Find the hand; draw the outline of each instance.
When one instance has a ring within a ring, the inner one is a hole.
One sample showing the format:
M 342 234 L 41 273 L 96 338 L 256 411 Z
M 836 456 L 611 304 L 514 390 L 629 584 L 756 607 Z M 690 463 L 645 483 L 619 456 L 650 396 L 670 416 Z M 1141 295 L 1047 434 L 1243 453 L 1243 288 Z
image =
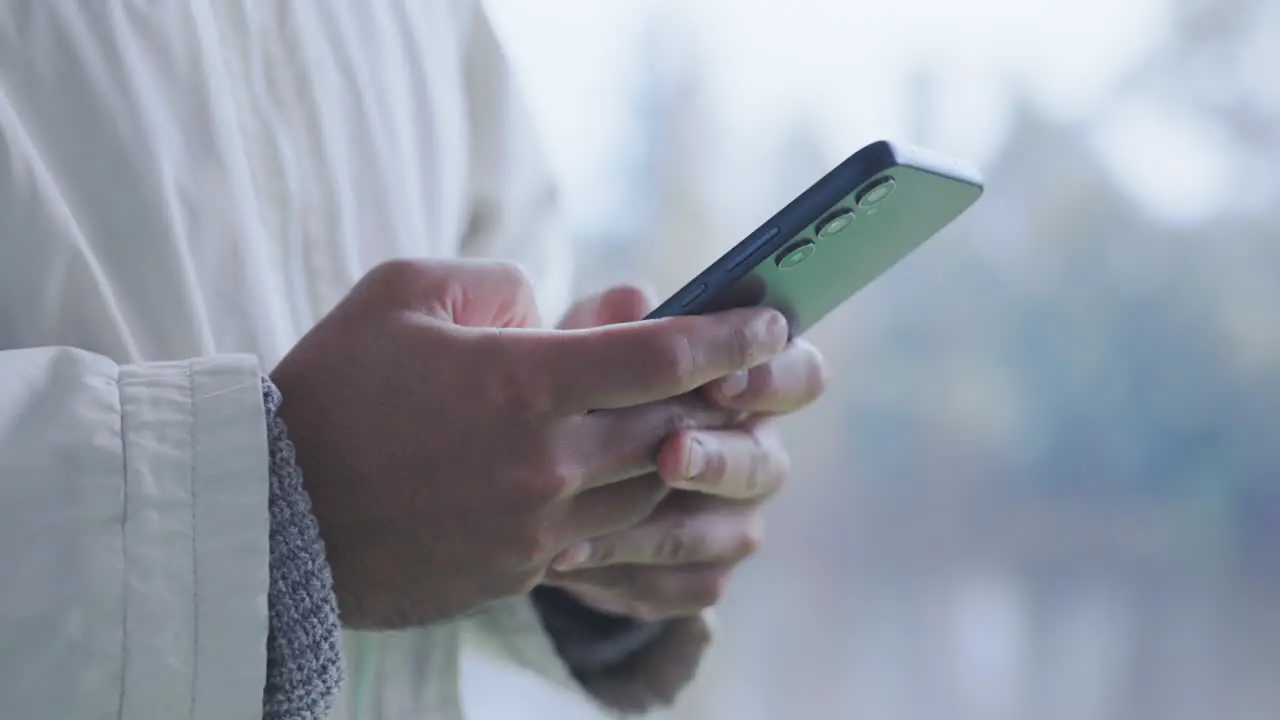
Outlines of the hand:
M 774 312 L 744 311 L 703 318 L 679 318 L 573 332 L 537 330 L 538 318 L 528 283 L 517 268 L 494 263 L 394 261 L 374 269 L 288 353 L 271 376 L 284 395 L 283 414 L 321 530 L 344 624 L 357 628 L 397 628 L 424 624 L 461 613 L 496 598 L 523 593 L 541 581 L 553 555 L 578 541 L 632 525 L 649 514 L 669 489 L 651 476 L 658 444 L 681 428 L 724 426 L 731 413 L 672 398 L 728 373 L 764 362 L 785 345 L 785 322 Z
M 771 361 L 714 381 L 698 390 L 708 403 L 737 412 L 742 421 L 733 429 L 685 429 L 663 442 L 658 455 L 657 478 L 677 491 L 666 498 L 652 515 L 636 525 L 579 544 L 559 555 L 547 577 L 546 583 L 563 589 L 585 604 L 603 612 L 649 620 L 690 615 L 717 603 L 733 568 L 756 549 L 763 534 L 762 504 L 785 483 L 790 473 L 787 453 L 767 424 L 768 417 L 795 411 L 817 399 L 826 383 L 823 362 L 816 349 L 799 339 Z M 561 324 L 571 327 L 627 322 L 644 316 L 651 304 L 639 289 L 617 288 L 576 305 Z

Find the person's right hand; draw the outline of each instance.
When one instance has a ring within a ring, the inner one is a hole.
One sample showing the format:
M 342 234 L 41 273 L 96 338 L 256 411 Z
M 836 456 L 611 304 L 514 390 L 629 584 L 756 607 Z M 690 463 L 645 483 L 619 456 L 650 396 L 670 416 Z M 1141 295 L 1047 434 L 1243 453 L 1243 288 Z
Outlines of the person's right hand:
M 388 629 L 422 625 L 468 611 L 487 601 L 526 592 L 541 581 L 553 556 L 576 542 L 627 527 L 648 516 L 669 491 L 653 472 L 658 448 L 666 437 L 684 428 L 729 426 L 738 414 L 679 397 L 722 376 L 766 361 L 786 346 L 786 322 L 776 311 L 755 309 L 569 331 L 541 330 L 528 282 L 514 266 L 476 261 L 394 261 L 375 268 L 291 350 L 270 376 L 285 396 L 281 410 L 319 522 L 346 627 Z

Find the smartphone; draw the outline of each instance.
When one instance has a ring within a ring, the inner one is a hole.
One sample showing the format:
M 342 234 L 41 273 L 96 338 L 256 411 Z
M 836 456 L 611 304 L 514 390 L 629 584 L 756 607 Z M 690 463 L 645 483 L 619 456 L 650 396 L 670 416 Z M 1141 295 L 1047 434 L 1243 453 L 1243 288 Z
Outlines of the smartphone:
M 765 306 L 778 310 L 787 318 L 792 336 L 801 334 L 958 217 L 982 195 L 983 185 L 978 171 L 966 163 L 928 150 L 880 140 L 857 151 L 698 275 L 649 314 L 649 318 L 709 313 L 738 307 Z

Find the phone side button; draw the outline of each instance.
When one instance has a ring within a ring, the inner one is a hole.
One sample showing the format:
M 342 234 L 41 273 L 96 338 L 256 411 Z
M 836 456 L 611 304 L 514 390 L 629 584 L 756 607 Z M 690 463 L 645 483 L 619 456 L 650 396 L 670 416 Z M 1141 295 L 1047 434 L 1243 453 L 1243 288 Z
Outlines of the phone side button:
M 769 228 L 748 244 L 744 246 L 737 248 L 731 256 L 727 264 L 730 271 L 734 270 L 741 265 L 767 243 L 779 234 L 779 228 L 775 226 Z
M 699 284 L 687 290 L 682 296 L 680 302 L 680 307 L 687 307 L 702 296 L 707 290 L 707 286 L 704 282 Z

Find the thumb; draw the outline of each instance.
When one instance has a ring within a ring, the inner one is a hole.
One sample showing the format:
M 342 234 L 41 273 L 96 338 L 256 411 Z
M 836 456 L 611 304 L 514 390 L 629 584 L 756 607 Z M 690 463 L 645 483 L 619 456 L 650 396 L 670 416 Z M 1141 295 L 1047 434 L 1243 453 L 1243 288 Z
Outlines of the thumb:
M 654 306 L 651 293 L 645 287 L 638 285 L 618 285 L 577 301 L 567 312 L 558 325 L 559 329 L 585 329 L 642 320 Z

